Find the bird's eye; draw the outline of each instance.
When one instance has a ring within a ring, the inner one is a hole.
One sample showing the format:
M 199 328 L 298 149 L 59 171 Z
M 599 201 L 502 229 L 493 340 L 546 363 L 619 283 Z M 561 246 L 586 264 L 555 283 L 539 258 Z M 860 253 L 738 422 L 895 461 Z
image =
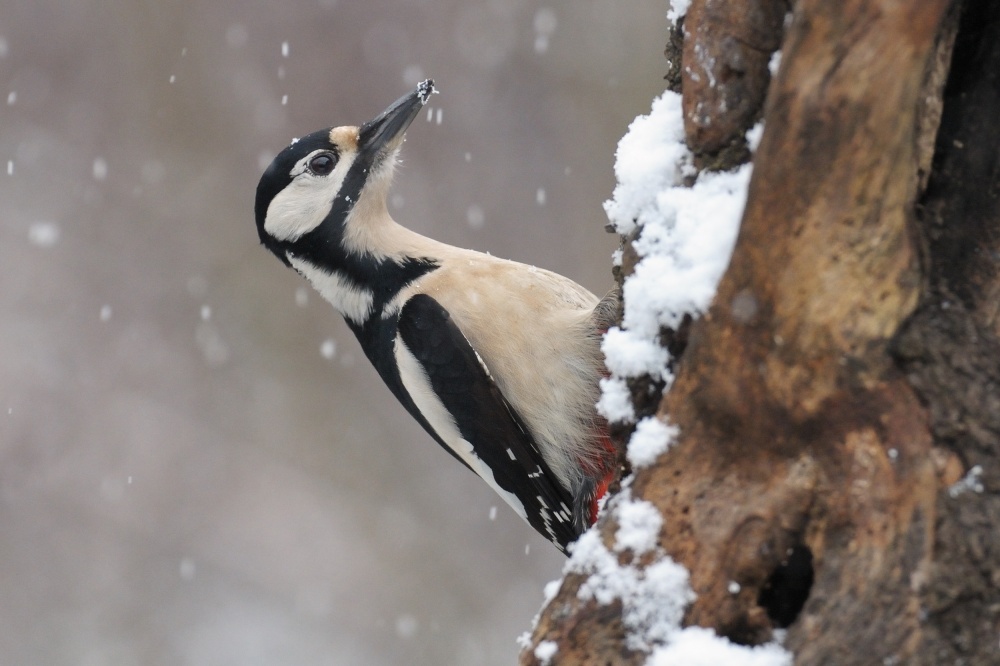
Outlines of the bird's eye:
M 326 176 L 333 170 L 335 163 L 334 159 L 330 154 L 324 153 L 316 156 L 311 159 L 308 164 L 309 171 L 314 174 L 320 176 Z

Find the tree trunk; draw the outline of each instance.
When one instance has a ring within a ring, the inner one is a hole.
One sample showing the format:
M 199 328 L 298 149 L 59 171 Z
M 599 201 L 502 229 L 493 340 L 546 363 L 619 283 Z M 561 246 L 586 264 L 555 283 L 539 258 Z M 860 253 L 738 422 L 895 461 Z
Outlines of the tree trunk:
M 674 344 L 676 379 L 657 407 L 657 415 L 680 429 L 670 451 L 632 478 L 630 496 L 651 502 L 664 517 L 657 541 L 662 553 L 687 567 L 696 597 L 686 608 L 684 624 L 709 627 L 736 643 L 755 645 L 772 640 L 776 628 L 788 628 L 784 643 L 798 664 L 1000 664 L 1000 251 L 1000 4 L 992 0 L 842 0 L 798 0 L 786 29 L 782 0 L 756 0 L 746 3 L 693 0 L 684 22 L 680 66 L 672 69 L 683 94 L 686 139 L 702 168 L 726 168 L 748 153 L 741 134 L 762 115 L 765 122 L 736 248 L 710 309 L 685 332 L 686 346 Z M 522 664 L 540 663 L 535 648 L 544 640 L 556 644 L 552 663 L 637 664 L 646 660 L 651 645 L 628 639 L 621 606 L 579 594 L 587 576 L 570 573 L 541 614 Z M 610 550 L 619 524 L 614 511 L 607 511 L 596 529 Z M 781 69 L 770 83 L 766 63 L 780 44 Z M 663 343 L 676 342 L 678 331 L 663 331 Z

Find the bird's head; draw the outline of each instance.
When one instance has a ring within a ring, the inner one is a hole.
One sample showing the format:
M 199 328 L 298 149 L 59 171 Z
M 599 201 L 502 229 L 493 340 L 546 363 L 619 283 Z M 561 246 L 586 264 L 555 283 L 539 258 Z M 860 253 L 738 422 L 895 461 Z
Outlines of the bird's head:
M 347 252 L 363 253 L 365 245 L 362 241 L 367 223 L 385 215 L 387 195 L 398 152 L 408 127 L 435 90 L 433 81 L 427 80 L 418 85 L 415 90 L 400 98 L 375 118 L 359 127 L 343 126 L 320 130 L 294 141 L 277 155 L 262 176 L 257 187 L 255 213 L 260 241 L 288 266 L 290 256 L 315 254 L 326 248 Z

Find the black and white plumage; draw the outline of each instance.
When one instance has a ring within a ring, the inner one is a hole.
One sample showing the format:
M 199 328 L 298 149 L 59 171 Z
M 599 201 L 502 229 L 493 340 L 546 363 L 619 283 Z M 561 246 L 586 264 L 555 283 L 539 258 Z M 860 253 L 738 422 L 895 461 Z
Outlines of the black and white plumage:
M 427 80 L 362 127 L 345 126 L 321 130 L 294 141 L 279 154 L 264 173 L 257 188 L 255 212 L 260 241 L 281 260 L 305 277 L 344 317 L 367 356 L 397 399 L 436 441 L 489 484 L 528 523 L 562 550 L 594 521 L 596 499 L 605 492 L 615 457 L 595 408 L 603 362 L 599 350 L 600 332 L 608 326 L 606 311 L 595 296 L 569 279 L 547 271 L 434 241 L 398 225 L 388 214 L 386 199 L 404 132 L 435 89 Z

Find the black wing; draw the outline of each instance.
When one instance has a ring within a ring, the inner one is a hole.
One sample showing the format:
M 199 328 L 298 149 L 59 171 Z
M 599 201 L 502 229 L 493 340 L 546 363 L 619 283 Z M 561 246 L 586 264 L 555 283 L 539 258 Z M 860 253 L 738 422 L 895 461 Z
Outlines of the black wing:
M 552 473 L 520 417 L 504 397 L 482 360 L 444 308 L 433 298 L 425 294 L 419 294 L 409 299 L 400 312 L 397 331 L 402 341 L 424 369 L 432 388 L 454 420 L 463 439 L 470 443 L 476 456 L 492 470 L 496 485 L 517 497 L 523 505 L 528 523 L 562 550 L 580 535 L 572 520 L 572 497 Z M 440 443 L 442 437 L 432 432 Z

